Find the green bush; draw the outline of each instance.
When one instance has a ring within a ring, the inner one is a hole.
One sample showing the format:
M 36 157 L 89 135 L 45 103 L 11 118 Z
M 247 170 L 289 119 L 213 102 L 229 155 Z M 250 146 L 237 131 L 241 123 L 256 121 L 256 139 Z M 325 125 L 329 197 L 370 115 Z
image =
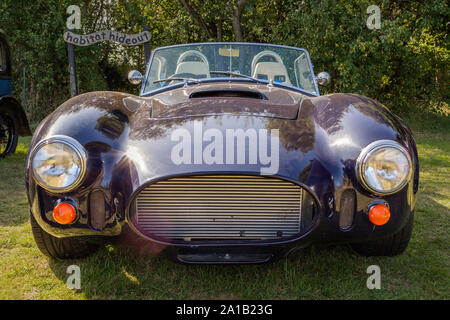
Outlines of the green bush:
M 375 2 L 371 0 L 355 1 L 323 0 L 319 1 L 290 1 L 286 16 L 267 33 L 267 41 L 303 47 L 310 52 L 316 71 L 326 70 L 332 75 L 333 81 L 327 92 L 347 92 L 363 94 L 375 98 L 397 112 L 405 114 L 412 110 L 416 111 L 415 105 L 422 105 L 432 101 L 448 103 L 449 93 L 447 89 L 449 65 L 449 53 L 447 34 L 449 6 L 443 1 L 379 1 Z M 381 29 L 368 30 L 366 23 L 369 14 L 365 13 L 370 4 L 378 4 L 381 10 Z
M 23 102 L 23 68 L 26 68 L 26 82 L 27 112 L 31 120 L 39 120 L 44 117 L 70 96 L 66 45 L 62 37 L 65 30 L 66 18 L 65 8 L 71 4 L 81 4 L 81 1 L 58 1 L 54 0 L 40 1 L 1 0 L 0 5 L 0 28 L 4 30 L 9 39 L 13 58 L 13 95 Z M 97 55 L 99 50 L 96 46 L 81 48 L 77 53 L 78 72 L 81 90 L 95 90 L 108 88 L 101 77 L 97 66 L 98 62 L 89 58 Z

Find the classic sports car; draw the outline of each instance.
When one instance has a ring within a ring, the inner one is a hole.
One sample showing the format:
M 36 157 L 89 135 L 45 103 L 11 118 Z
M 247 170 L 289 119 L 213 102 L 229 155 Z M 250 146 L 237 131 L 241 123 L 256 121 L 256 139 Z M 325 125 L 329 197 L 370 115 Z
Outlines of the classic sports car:
M 262 263 L 313 243 L 349 243 L 359 253 L 365 255 L 395 255 L 404 251 L 411 235 L 418 184 L 418 162 L 416 146 L 411 132 L 405 124 L 382 105 L 369 98 L 353 94 L 320 95 L 316 84 L 325 84 L 330 77 L 324 72 L 315 77 L 308 52 L 303 49 L 277 45 L 242 43 L 199 43 L 158 48 L 152 52 L 145 76 L 136 71 L 129 72 L 129 80 L 136 85 L 142 83 L 140 96 L 115 92 L 91 92 L 74 97 L 60 106 L 38 126 L 31 142 L 26 177 L 32 229 L 38 246 L 44 254 L 58 258 L 84 257 L 106 241 L 118 238 L 127 243 L 162 254 L 184 263 Z
M 0 29 L 0 157 L 3 157 L 15 151 L 17 144 L 19 135 L 24 136 L 31 134 L 26 116 L 19 102 L 11 96 L 12 87 L 10 53 L 9 46 L 5 35 Z

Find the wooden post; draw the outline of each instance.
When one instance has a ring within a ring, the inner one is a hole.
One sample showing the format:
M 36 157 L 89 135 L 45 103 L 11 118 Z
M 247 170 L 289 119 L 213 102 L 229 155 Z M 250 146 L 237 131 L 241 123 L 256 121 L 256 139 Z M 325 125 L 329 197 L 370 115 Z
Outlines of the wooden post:
M 145 42 L 144 44 L 144 48 L 145 64 L 145 70 L 147 67 L 147 65 L 150 59 L 150 46 L 149 42 Z M 149 30 L 148 26 L 144 26 L 143 29 L 145 31 L 149 31 Z
M 68 57 L 69 63 L 70 83 L 71 98 L 77 95 L 78 95 L 78 87 L 77 83 L 76 66 L 74 49 L 73 45 L 67 42 Z M 70 31 L 72 30 L 67 30 Z
M 26 67 L 24 67 L 23 70 L 23 81 L 24 79 L 23 84 L 23 104 L 25 112 L 27 111 L 26 102 Z

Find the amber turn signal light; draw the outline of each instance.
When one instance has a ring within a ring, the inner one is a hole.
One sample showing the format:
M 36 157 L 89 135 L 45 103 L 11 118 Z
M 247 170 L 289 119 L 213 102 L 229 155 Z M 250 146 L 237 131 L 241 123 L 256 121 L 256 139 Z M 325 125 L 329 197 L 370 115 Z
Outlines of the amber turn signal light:
M 390 217 L 390 212 L 389 208 L 385 205 L 381 204 L 377 204 L 373 206 L 372 206 L 369 211 L 369 220 L 375 225 L 376 225 L 380 226 L 385 224 L 389 221 Z
M 74 207 L 70 204 L 66 202 L 59 202 L 61 203 L 57 204 L 53 210 L 53 216 L 54 220 L 60 224 L 66 225 L 71 223 L 75 220 L 76 216 L 76 211 Z

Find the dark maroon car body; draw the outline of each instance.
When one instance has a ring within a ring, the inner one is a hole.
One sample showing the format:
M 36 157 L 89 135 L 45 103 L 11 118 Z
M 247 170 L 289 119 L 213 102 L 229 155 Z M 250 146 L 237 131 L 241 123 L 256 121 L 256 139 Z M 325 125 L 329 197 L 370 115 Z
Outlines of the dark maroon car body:
M 293 249 L 315 243 L 349 243 L 379 239 L 396 233 L 404 227 L 413 212 L 418 188 L 418 163 L 416 146 L 411 132 L 400 119 L 374 100 L 354 94 L 334 94 L 315 96 L 273 84 L 273 88 L 244 79 L 219 80 L 181 87 L 141 97 L 115 92 L 90 92 L 70 99 L 51 114 L 36 129 L 30 147 L 30 151 L 42 140 L 54 135 L 63 135 L 75 138 L 88 153 L 86 175 L 81 185 L 71 192 L 61 194 L 48 192 L 36 183 L 28 161 L 26 183 L 31 213 L 43 230 L 58 238 L 78 236 L 119 236 L 137 246 L 151 248 L 158 252 L 167 254 L 183 262 L 208 263 L 241 263 L 264 262 L 287 253 Z M 251 126 L 261 128 L 279 128 L 280 148 L 279 170 L 275 178 L 292 182 L 307 191 L 308 209 L 313 211 L 300 232 L 293 236 L 267 240 L 210 240 L 188 241 L 159 238 L 147 233 L 136 220 L 133 203 L 135 198 L 146 186 L 175 177 L 222 174 L 235 175 L 261 175 L 259 167 L 250 165 L 174 165 L 170 160 L 170 132 L 181 127 L 192 132 L 194 121 L 202 123 L 205 129 L 215 128 L 223 131 L 227 128 L 241 128 Z M 356 161 L 362 149 L 370 143 L 383 139 L 394 140 L 408 150 L 413 161 L 413 174 L 405 186 L 395 194 L 383 196 L 375 195 L 361 186 L 355 174 Z M 73 224 L 66 226 L 54 222 L 52 211 L 56 202 L 67 198 L 76 203 L 79 217 Z M 368 205 L 378 200 L 387 203 L 392 213 L 390 221 L 385 225 L 376 228 L 367 217 Z M 351 224 L 343 225 L 343 214 L 350 215 Z M 335 142 L 346 137 L 352 137 L 352 144 Z M 131 158 L 127 151 L 132 146 L 139 156 Z M 133 103 L 125 103 L 128 96 Z

